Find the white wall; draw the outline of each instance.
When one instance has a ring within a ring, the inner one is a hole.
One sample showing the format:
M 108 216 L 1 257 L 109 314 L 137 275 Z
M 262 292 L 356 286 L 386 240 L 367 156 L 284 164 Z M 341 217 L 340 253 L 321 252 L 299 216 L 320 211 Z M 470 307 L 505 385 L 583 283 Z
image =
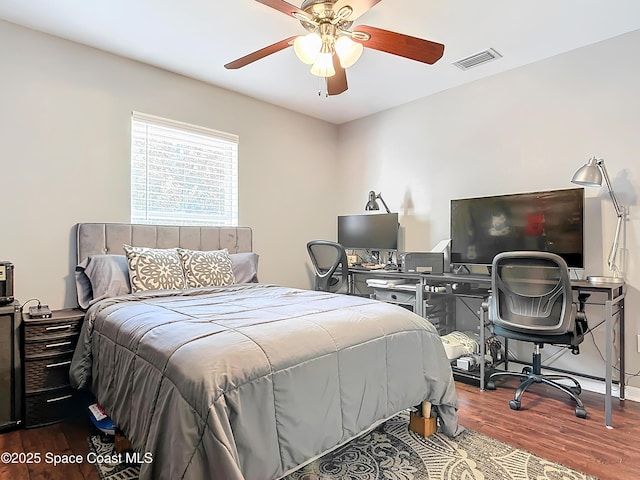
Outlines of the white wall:
M 621 203 L 630 207 L 625 233 L 626 275 L 628 283 L 626 303 L 626 345 L 627 373 L 637 373 L 640 367 L 636 336 L 640 331 L 638 312 L 640 308 L 640 226 L 637 197 L 640 186 L 640 114 L 640 68 L 634 60 L 640 53 L 640 30 L 632 33 L 463 86 L 342 126 L 339 133 L 341 166 L 344 182 L 339 211 L 349 212 L 363 207 L 368 190 L 381 191 L 390 209 L 400 211 L 405 250 L 426 250 L 449 235 L 449 200 L 457 198 L 575 187 L 570 182 L 573 173 L 593 155 L 604 158 Z M 606 255 L 613 238 L 616 218 L 606 188 L 586 190 L 586 275 L 607 275 Z M 584 344 L 580 357 L 565 355 L 553 365 L 603 375 L 603 360 L 590 337 Z M 590 307 L 588 313 L 591 325 L 596 324 L 603 311 L 601 307 Z M 602 327 L 594 333 L 598 347 L 604 354 L 604 333 Z M 631 385 L 640 386 L 636 376 L 629 381 Z M 545 348 L 546 356 L 554 350 Z
M 305 243 L 328 232 L 335 236 L 335 199 L 325 193 L 334 183 L 335 157 L 307 148 L 323 137 L 326 150 L 334 152 L 337 142 L 336 126 L 168 72 L 0 21 L 0 127 L 2 198 L 0 213 L 0 258 L 15 263 L 15 292 L 21 302 L 35 296 L 53 308 L 76 306 L 72 272 L 75 265 L 73 227 L 77 222 L 94 221 L 130 222 L 130 196 L 130 115 L 133 110 L 175 119 L 239 135 L 240 224 L 254 227 L 254 250 L 260 254 L 260 281 L 307 288 L 311 285 Z

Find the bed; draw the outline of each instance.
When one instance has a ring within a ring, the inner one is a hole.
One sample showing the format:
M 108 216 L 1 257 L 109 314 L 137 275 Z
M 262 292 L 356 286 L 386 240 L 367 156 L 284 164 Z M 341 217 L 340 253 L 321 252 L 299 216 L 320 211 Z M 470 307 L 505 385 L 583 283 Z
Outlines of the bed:
M 170 227 L 99 223 L 77 224 L 78 278 L 94 263 L 91 286 L 86 278 L 78 283 L 79 303 L 88 308 L 70 370 L 72 386 L 90 390 L 139 453 L 150 454 L 153 461 L 141 465 L 140 479 L 169 479 L 268 480 L 281 478 L 311 460 L 347 442 L 399 412 L 427 400 L 437 408 L 441 431 L 453 437 L 462 430 L 457 423 L 457 400 L 450 366 L 436 330 L 426 321 L 403 308 L 366 298 L 291 288 L 257 282 L 257 255 L 252 252 L 252 229 L 237 227 Z M 126 270 L 122 265 L 123 245 L 127 245 L 127 263 L 131 248 L 180 249 L 196 252 L 213 252 L 225 249 L 229 257 L 237 256 L 233 283 L 193 288 L 164 288 L 128 293 L 137 279 L 135 269 L 126 280 Z M 109 268 L 99 269 L 98 260 L 112 263 Z M 93 288 L 94 299 L 86 296 L 87 288 Z

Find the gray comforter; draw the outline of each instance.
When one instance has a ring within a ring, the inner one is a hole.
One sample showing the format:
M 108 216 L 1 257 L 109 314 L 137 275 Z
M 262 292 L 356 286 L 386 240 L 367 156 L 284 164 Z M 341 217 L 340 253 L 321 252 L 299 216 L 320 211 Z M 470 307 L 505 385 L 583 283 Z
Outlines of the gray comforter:
M 376 423 L 426 399 L 438 406 L 443 431 L 452 437 L 458 433 L 455 390 L 451 370 L 436 330 L 420 317 L 400 307 L 365 298 L 257 284 L 202 289 L 138 294 L 103 300 L 88 310 L 71 368 L 72 385 L 90 389 L 139 452 L 151 454 L 152 462 L 142 465 L 140 479 L 190 479 L 251 480 L 279 478 L 309 460 L 357 436 Z

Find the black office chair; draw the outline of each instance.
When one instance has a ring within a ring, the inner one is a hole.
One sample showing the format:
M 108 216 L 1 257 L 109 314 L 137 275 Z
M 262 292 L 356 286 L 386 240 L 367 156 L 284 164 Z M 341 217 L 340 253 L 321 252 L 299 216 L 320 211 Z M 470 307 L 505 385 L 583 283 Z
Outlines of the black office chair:
M 314 240 L 307 243 L 307 249 L 315 271 L 315 290 L 325 291 L 334 293 L 339 291 L 348 281 L 348 264 L 346 252 L 343 246 L 335 242 L 324 240 Z M 336 270 L 340 267 L 341 271 L 336 274 Z
M 502 377 L 519 377 L 521 382 L 509 404 L 511 409 L 518 410 L 521 406 L 521 399 L 526 389 L 536 383 L 543 383 L 564 392 L 574 399 L 577 405 L 575 411 L 577 417 L 586 419 L 587 415 L 580 397 L 581 385 L 573 378 L 566 375 L 551 375 L 541 374 L 541 357 L 540 350 L 545 344 L 562 345 L 570 348 L 573 354 L 579 354 L 579 346 L 587 330 L 586 318 L 584 314 L 584 298 L 580 298 L 580 309 L 574 301 L 566 262 L 557 255 L 546 252 L 525 251 L 521 252 L 506 252 L 496 255 L 492 263 L 492 293 L 489 302 L 489 318 L 493 324 L 494 334 L 509 339 L 535 343 L 532 366 L 526 367 L 519 373 L 506 371 L 492 373 L 485 388 L 493 391 L 496 387 L 494 381 Z M 561 380 L 572 382 L 570 386 L 564 385 Z

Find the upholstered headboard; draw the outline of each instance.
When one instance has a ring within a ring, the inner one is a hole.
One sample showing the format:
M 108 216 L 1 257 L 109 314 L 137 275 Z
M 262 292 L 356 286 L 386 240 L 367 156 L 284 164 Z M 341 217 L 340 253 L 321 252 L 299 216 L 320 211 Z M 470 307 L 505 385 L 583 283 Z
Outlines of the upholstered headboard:
M 167 226 L 132 224 L 116 223 L 78 223 L 77 228 L 77 260 L 78 264 L 91 255 L 114 254 L 123 255 L 123 244 L 134 246 L 157 248 L 169 248 L 178 247 L 195 250 L 217 250 L 225 248 L 231 253 L 252 252 L 252 231 L 250 227 L 179 226 Z

